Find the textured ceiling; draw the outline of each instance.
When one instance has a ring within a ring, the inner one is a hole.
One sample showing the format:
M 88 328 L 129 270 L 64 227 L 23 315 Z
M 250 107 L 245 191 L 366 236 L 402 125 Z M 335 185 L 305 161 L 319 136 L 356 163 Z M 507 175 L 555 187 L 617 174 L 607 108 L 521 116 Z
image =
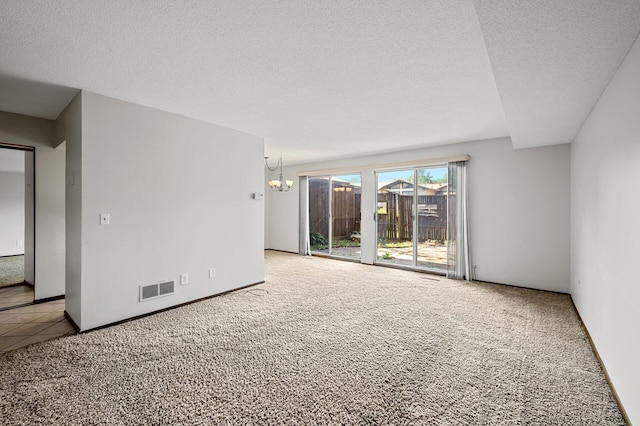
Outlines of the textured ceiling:
M 57 0 L 53 1 L 5 1 L 0 4 L 0 75 L 83 89 L 211 122 L 265 137 L 268 155 L 285 155 L 285 162 L 300 161 L 508 135 L 506 125 L 472 2 L 457 0 L 358 1 L 348 0 L 324 2 L 313 0 L 268 1 L 132 1 L 128 0 L 80 1 Z M 55 113 L 42 114 L 36 106 L 31 109 L 23 105 L 21 112 L 53 119 Z
M 547 0 L 525 1 L 501 0 L 476 0 L 476 6 L 482 31 L 514 147 L 519 148 L 572 142 L 579 129 L 629 50 L 640 29 L 640 0 Z
M 26 80 L 21 78 L 3 77 L 0 76 L 0 111 L 4 111 L 29 115 L 42 118 L 55 119 L 74 97 L 78 93 L 77 89 Z
M 298 162 L 512 135 L 515 147 L 570 142 L 637 34 L 639 0 L 525 1 L 422 0 L 387 1 L 353 0 L 210 1 L 51 0 L 47 1 L 4 1 L 0 3 L 0 109 L 53 119 L 79 88 L 214 123 L 265 137 L 268 156 L 283 155 L 286 163 Z

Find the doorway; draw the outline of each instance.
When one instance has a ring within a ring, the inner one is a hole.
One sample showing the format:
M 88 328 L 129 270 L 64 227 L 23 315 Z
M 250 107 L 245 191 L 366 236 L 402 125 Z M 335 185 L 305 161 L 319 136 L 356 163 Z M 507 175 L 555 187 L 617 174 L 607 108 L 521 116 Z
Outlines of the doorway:
M 315 177 L 309 178 L 309 239 L 312 254 L 320 254 L 347 259 L 359 260 L 361 256 L 361 239 L 360 235 L 361 213 L 361 174 L 349 174 L 348 175 Z
M 0 145 L 0 310 L 32 303 L 34 299 L 34 202 L 34 150 L 23 147 Z
M 448 169 L 445 165 L 393 171 L 376 172 L 377 192 L 376 221 L 377 240 L 376 263 L 422 269 L 443 274 L 447 272 L 448 214 L 449 193 L 448 188 Z

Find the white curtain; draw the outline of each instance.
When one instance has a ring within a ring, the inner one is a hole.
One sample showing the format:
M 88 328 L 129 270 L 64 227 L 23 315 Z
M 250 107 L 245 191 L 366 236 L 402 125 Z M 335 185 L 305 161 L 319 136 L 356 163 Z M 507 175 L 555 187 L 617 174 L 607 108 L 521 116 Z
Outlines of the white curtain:
M 309 236 L 309 201 L 308 178 L 307 176 L 301 176 L 299 184 L 300 204 L 299 213 L 299 255 L 311 255 Z
M 447 254 L 448 258 L 447 265 L 447 277 L 454 279 L 464 279 L 468 280 L 472 279 L 470 271 L 471 260 L 470 255 L 469 232 L 467 181 L 466 164 L 465 160 L 458 162 L 453 162 L 448 164 L 448 195 L 447 199 L 448 211 L 448 228 L 447 232 L 448 238 Z

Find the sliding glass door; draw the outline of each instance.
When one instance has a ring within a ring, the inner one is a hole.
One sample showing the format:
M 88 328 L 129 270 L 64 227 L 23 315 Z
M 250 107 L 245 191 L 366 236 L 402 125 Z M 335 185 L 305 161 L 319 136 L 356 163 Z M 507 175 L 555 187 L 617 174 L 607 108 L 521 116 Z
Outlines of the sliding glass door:
M 413 230 L 414 170 L 405 170 L 390 172 L 377 172 L 377 262 L 386 263 L 414 266 L 414 235 Z
M 336 176 L 331 178 L 331 189 L 330 193 L 332 197 L 331 202 L 331 255 L 351 258 L 360 259 L 361 255 L 360 230 L 361 210 L 361 175 L 354 175 Z
M 361 248 L 361 175 L 357 174 L 311 177 L 303 177 L 304 186 L 308 188 L 308 198 L 301 195 L 300 212 L 300 254 L 312 253 L 347 259 L 360 259 L 364 261 L 441 273 L 456 279 L 470 279 L 472 275 L 470 271 L 469 229 L 466 164 L 468 158 L 438 166 L 408 168 L 401 170 L 375 172 L 375 180 L 370 172 L 365 182 L 367 209 L 374 206 L 373 215 L 366 213 L 364 232 L 366 246 Z M 364 248 L 365 257 L 361 256 Z
M 328 255 L 347 258 L 360 259 L 361 255 L 360 235 L 361 205 L 361 176 L 357 174 L 338 176 L 314 177 L 309 178 L 309 239 L 312 253 Z
M 447 167 L 431 167 L 416 170 L 418 182 L 416 201 L 417 208 L 416 215 L 417 219 L 416 228 L 418 247 L 416 258 L 416 266 L 446 273 L 447 263 L 448 217 L 448 185 L 447 180 L 448 176 Z
M 447 266 L 447 196 L 447 167 L 430 167 L 377 173 L 377 262 L 415 267 L 445 273 Z
M 329 254 L 330 228 L 329 214 L 330 210 L 330 177 L 310 177 L 308 182 L 309 190 L 309 241 L 312 253 L 320 253 Z

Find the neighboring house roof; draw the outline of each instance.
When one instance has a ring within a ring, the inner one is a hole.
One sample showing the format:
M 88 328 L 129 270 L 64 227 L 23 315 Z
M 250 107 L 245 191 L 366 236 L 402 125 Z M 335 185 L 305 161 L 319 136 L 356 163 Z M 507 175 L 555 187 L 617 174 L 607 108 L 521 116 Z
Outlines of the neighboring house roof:
M 378 189 L 388 188 L 396 185 L 402 183 L 407 185 L 406 188 L 412 188 L 414 183 L 404 179 L 395 179 L 395 180 L 383 182 L 378 182 Z M 421 186 L 423 185 L 418 185 Z
M 414 184 L 412 182 L 405 179 L 396 179 L 392 181 L 382 182 L 378 182 L 378 190 L 390 189 L 396 189 L 393 187 L 400 184 L 404 184 L 403 189 L 412 189 Z M 424 190 L 428 192 L 433 191 L 440 193 L 446 190 L 447 186 L 447 183 L 431 183 L 427 184 L 418 184 L 418 188 Z
M 431 183 L 427 184 L 424 184 L 422 185 L 428 188 L 433 189 L 440 191 L 447 188 L 448 184 L 446 183 Z
M 361 187 L 361 183 L 353 183 L 345 180 L 334 178 L 331 179 L 334 184 L 336 183 L 339 184 L 343 186 L 348 186 L 360 188 Z M 329 177 L 314 177 L 313 179 L 317 181 L 318 179 L 321 180 L 325 181 L 325 183 L 328 183 L 329 179 Z
M 361 187 L 361 183 L 355 183 L 340 179 L 334 178 L 332 178 L 332 182 L 350 186 L 355 187 Z

